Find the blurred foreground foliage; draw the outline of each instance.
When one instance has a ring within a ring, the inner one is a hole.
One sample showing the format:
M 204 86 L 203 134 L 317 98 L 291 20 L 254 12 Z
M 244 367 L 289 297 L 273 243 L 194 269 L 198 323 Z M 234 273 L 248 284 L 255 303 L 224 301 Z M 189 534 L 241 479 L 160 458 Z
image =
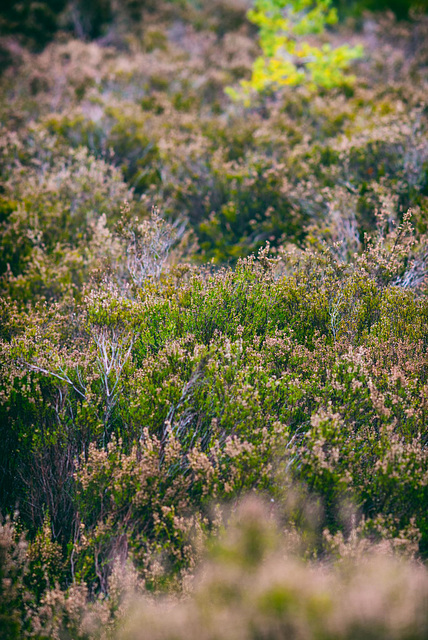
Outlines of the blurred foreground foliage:
M 306 539 L 289 518 L 278 518 L 278 511 L 253 496 L 240 503 L 220 534 L 206 546 L 202 567 L 187 585 L 185 597 L 152 598 L 130 564 L 116 560 L 109 581 L 109 597 L 96 596 L 89 599 L 85 584 L 73 583 L 65 593 L 57 586 L 44 596 L 37 611 L 32 610 L 27 583 L 31 570 L 31 549 L 10 521 L 0 526 L 0 570 L 2 576 L 7 575 L 8 589 L 0 591 L 0 629 L 6 638 L 74 638 L 78 640 L 156 640 L 186 639 L 199 637 L 205 640 L 242 637 L 253 639 L 267 636 L 275 640 L 285 638 L 351 640 L 369 638 L 380 640 L 402 639 L 425 640 L 428 630 L 426 601 L 428 596 L 428 576 L 425 568 L 411 560 L 397 557 L 388 545 L 361 544 L 352 532 L 347 540 L 331 538 L 326 530 L 324 536 L 333 550 L 340 545 L 342 557 L 338 562 L 332 554 L 330 561 L 303 561 L 300 555 Z M 25 615 L 20 617 L 18 594 L 27 598 Z

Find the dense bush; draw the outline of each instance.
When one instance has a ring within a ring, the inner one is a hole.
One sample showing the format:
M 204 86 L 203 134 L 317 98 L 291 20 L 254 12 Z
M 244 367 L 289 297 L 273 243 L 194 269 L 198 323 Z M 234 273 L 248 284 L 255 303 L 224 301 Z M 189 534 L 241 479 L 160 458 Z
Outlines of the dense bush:
M 22 501 L 21 514 L 37 528 L 43 517 L 43 504 L 47 504 L 57 536 L 70 535 L 71 512 L 76 509 L 92 554 L 95 546 L 106 562 L 124 535 L 142 572 L 152 544 L 161 545 L 163 555 L 172 544 L 170 566 L 189 567 L 190 557 L 183 559 L 188 539 L 179 532 L 194 525 L 195 510 L 216 498 L 236 495 L 255 486 L 275 493 L 273 467 L 285 465 L 295 479 L 305 482 L 321 498 L 327 522 L 333 533 L 341 529 L 340 503 L 352 503 L 364 519 L 363 530 L 418 543 L 423 555 L 428 545 L 424 399 L 427 310 L 425 296 L 415 297 L 414 288 L 424 286 L 425 258 L 414 245 L 408 220 L 385 236 L 381 225 L 378 239 L 355 261 L 346 266 L 330 253 L 305 252 L 293 259 L 269 258 L 266 252 L 211 275 L 177 266 L 156 282 L 153 275 L 136 281 L 131 269 L 93 287 L 76 307 L 67 302 L 29 312 L 4 307 L 10 337 L 3 342 L 4 370 L 4 396 L 5 460 L 21 450 L 20 481 L 17 485 L 14 468 L 10 469 L 11 495 Z M 174 534 L 161 516 L 158 526 L 153 518 L 157 509 L 182 523 Z M 82 561 L 82 575 L 103 581 L 100 571 Z M 299 260 L 290 275 L 278 275 L 291 267 L 290 260 Z M 164 525 L 170 533 L 160 544 Z
M 24 38 L 28 44 L 32 45 L 35 49 L 41 49 L 51 40 L 58 28 L 58 17 L 65 8 L 68 0 L 52 0 L 40 2 L 35 2 L 31 0 L 26 0 L 23 2 L 18 2 L 14 1 L 5 3 L 0 11 L 0 24 L 2 34 L 16 34 Z
M 408 18 L 412 11 L 413 10 L 426 12 L 428 8 L 428 3 L 424 0 L 337 0 L 335 4 L 346 13 L 360 13 L 365 10 L 376 11 L 393 11 L 398 18 L 403 19 Z
M 108 31 L 91 31 L 89 17 L 82 40 L 61 35 L 37 54 L 9 35 L 1 40 L 11 59 L 0 80 L 0 495 L 0 635 L 11 638 L 136 638 L 191 637 L 194 629 L 212 638 L 229 621 L 247 637 L 422 638 L 426 636 L 425 594 L 428 551 L 427 427 L 428 269 L 427 21 L 399 23 L 390 14 L 364 18 L 358 35 L 345 25 L 321 35 L 335 46 L 362 41 L 366 56 L 355 65 L 356 85 L 317 91 L 302 87 L 262 94 L 248 107 L 230 102 L 223 89 L 249 77 L 257 50 L 255 33 L 245 18 L 247 2 L 128 3 L 121 23 L 113 2 Z M 261 494 L 279 523 L 274 526 L 259 503 L 244 506 L 247 493 Z M 372 588 L 379 597 L 359 618 L 356 606 Z
M 250 639 L 268 635 L 272 638 L 332 638 L 342 639 L 369 638 L 385 639 L 398 638 L 425 639 L 428 626 L 426 604 L 428 581 L 426 569 L 416 563 L 398 558 L 388 545 L 361 544 L 352 531 L 348 539 L 339 541 L 324 533 L 331 548 L 341 547 L 341 562 L 303 562 L 298 553 L 305 539 L 298 535 L 292 521 L 274 519 L 272 507 L 251 498 L 239 505 L 229 525 L 215 541 L 211 539 L 202 569 L 188 586 L 187 597 L 155 600 L 147 593 L 131 566 L 117 562 L 109 579 L 109 598 L 97 597 L 88 603 L 88 593 L 83 584 L 73 584 L 65 594 L 56 587 L 47 594 L 37 612 L 29 608 L 26 621 L 34 630 L 30 637 L 45 638 L 73 637 L 79 640 L 112 638 L 118 640 L 146 638 L 161 639 L 199 637 L 210 639 L 219 637 L 219 623 L 223 638 L 235 638 L 238 634 Z M 23 540 L 19 555 L 12 555 L 12 539 L 16 532 L 9 522 L 0 531 L 3 554 L 1 566 L 24 582 L 28 572 L 25 564 L 26 546 Z M 10 624 L 14 617 L 8 609 L 7 618 L 0 618 L 0 628 L 10 639 L 23 637 L 19 619 Z M 6 597 L 0 592 L 0 605 L 11 604 L 13 596 L 10 590 Z

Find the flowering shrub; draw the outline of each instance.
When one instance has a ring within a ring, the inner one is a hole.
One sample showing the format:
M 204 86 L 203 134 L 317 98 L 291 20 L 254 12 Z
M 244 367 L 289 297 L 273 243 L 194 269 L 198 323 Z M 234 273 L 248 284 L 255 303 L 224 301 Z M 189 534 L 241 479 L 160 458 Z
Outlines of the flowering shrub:
M 427 215 L 426 20 L 401 25 L 390 16 L 363 19 L 361 34 L 367 55 L 355 66 L 356 85 L 311 93 L 303 86 L 260 97 L 248 108 L 228 100 L 223 88 L 250 74 L 256 48 L 244 1 L 209 3 L 127 3 L 128 10 L 145 16 L 130 29 L 113 17 L 112 30 L 96 42 L 68 39 L 64 33 L 37 55 L 12 38 L 1 38 L 11 58 L 0 79 L 0 439 L 0 636 L 15 638 L 137 638 L 142 628 L 148 637 L 189 637 L 196 627 L 212 638 L 227 620 L 250 636 L 335 637 L 426 637 L 426 617 L 422 609 L 428 552 L 426 419 L 427 413 Z M 247 493 L 261 495 L 278 520 L 281 543 L 263 506 L 239 506 Z M 333 47 L 353 40 L 347 26 L 326 35 Z M 380 594 L 372 608 L 356 607 L 370 587 Z
M 337 510 L 341 499 L 351 501 L 367 519 L 387 515 L 396 534 L 412 524 L 419 529 L 421 552 L 426 548 L 426 457 L 423 449 L 426 321 L 426 300 L 403 286 L 412 267 L 411 227 L 402 227 L 391 233 L 388 250 L 382 237 L 347 267 L 329 252 L 296 254 L 284 260 L 268 257 L 266 251 L 240 262 L 235 270 L 222 270 L 212 275 L 178 269 L 135 290 L 101 282 L 76 309 L 72 333 L 67 309 L 40 310 L 26 327 L 11 329 L 11 339 L 3 341 L 3 351 L 10 364 L 4 378 L 13 380 L 5 389 L 5 415 L 17 413 L 14 423 L 36 420 L 29 445 L 30 467 L 20 490 L 49 500 L 52 517 L 65 517 L 57 505 L 67 504 L 68 484 L 58 485 L 45 466 L 61 442 L 70 470 L 75 463 L 69 457 L 82 452 L 86 460 L 95 442 L 104 449 L 113 437 L 122 439 L 100 466 L 112 465 L 108 483 L 130 454 L 129 507 L 133 515 L 133 493 L 140 491 L 132 478 L 147 446 L 171 482 L 178 472 L 184 496 L 199 505 L 203 496 L 233 495 L 246 487 L 260 486 L 274 490 L 273 463 L 287 466 L 295 478 L 307 482 L 323 501 L 332 529 L 341 528 Z M 189 473 L 194 456 L 202 456 L 211 487 L 201 487 Z M 235 471 L 228 452 L 233 441 L 238 451 L 239 466 Z M 48 486 L 34 486 L 33 465 L 40 465 L 39 475 Z M 172 445 L 175 457 L 167 464 L 164 447 Z M 291 275 L 277 275 L 296 260 L 297 264 Z M 227 461 L 231 478 L 217 475 Z M 46 412 L 42 430 L 37 425 L 40 410 Z M 82 497 L 93 509 L 97 505 L 93 497 Z M 29 435 L 13 429 L 19 440 Z M 131 520 L 142 523 L 142 516 L 130 515 Z M 90 516 L 91 526 L 98 526 L 95 516 Z M 19 327 L 19 314 L 12 321 Z M 102 483 L 97 475 L 94 488 Z
M 0 90 L 2 120 L 9 131 L 21 130 L 20 139 L 35 138 L 27 129 L 30 119 L 37 119 L 37 129 L 47 137 L 36 148 L 54 148 L 58 163 L 67 162 L 70 147 L 87 146 L 90 155 L 114 167 L 135 195 L 126 197 L 146 215 L 155 204 L 171 220 L 187 218 L 198 241 L 202 259 L 235 260 L 258 250 L 268 239 L 274 246 L 322 236 L 329 241 L 344 240 L 343 220 L 352 225 L 358 245 L 375 226 L 375 212 L 388 202 L 390 220 L 397 222 L 410 206 L 420 232 L 426 230 L 427 159 L 425 97 L 426 19 L 404 26 L 385 15 L 360 35 L 367 55 L 357 65 L 355 87 L 311 95 L 303 88 L 284 88 L 280 95 L 260 97 L 249 109 L 231 103 L 223 91 L 226 84 L 250 77 L 252 62 L 257 53 L 248 23 L 237 21 L 233 31 L 222 32 L 213 6 L 211 17 L 171 6 L 171 17 L 147 14 L 147 39 L 155 29 L 158 36 L 150 46 L 133 40 L 120 50 L 72 40 L 51 45 L 37 56 L 13 49 L 17 65 L 4 73 Z M 332 44 L 341 44 L 344 36 L 329 34 Z M 197 18 L 213 27 L 209 32 L 201 30 Z M 171 25 L 177 15 L 179 11 L 183 26 Z M 13 206 L 13 196 L 7 196 L 4 207 Z M 99 208 L 109 219 L 109 206 Z
M 203 567 L 189 586 L 186 598 L 152 599 L 131 566 L 117 561 L 109 580 L 109 598 L 99 596 L 88 602 L 88 592 L 83 584 L 75 583 L 65 592 L 57 587 L 48 592 L 38 611 L 29 611 L 26 637 L 51 638 L 71 637 L 77 640 L 111 638 L 119 640 L 145 638 L 188 638 L 196 627 L 203 638 L 218 638 L 218 624 L 222 624 L 222 637 L 235 638 L 238 631 L 253 639 L 267 633 L 273 638 L 282 638 L 286 632 L 292 638 L 321 637 L 352 639 L 358 637 L 425 639 L 428 626 L 426 607 L 428 584 L 426 568 L 409 560 L 399 559 L 389 545 L 361 545 L 352 531 L 347 542 L 342 541 L 343 562 L 304 562 L 297 554 L 300 540 L 290 521 L 285 525 L 275 520 L 271 508 L 252 498 L 241 503 L 232 516 L 230 524 L 215 541 L 211 541 Z M 10 526 L 1 530 L 2 549 L 10 550 L 10 535 L 15 533 Z M 0 618 L 0 627 L 10 638 L 19 637 L 11 626 L 5 626 L 6 618 Z M 25 569 L 15 560 L 12 569 L 25 576 Z M 20 554 L 25 558 L 25 546 Z

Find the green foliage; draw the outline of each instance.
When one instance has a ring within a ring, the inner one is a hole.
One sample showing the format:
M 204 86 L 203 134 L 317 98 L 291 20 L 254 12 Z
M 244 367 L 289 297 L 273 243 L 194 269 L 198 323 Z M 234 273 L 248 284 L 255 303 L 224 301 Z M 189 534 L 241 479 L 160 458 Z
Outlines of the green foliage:
M 11 63 L 0 81 L 0 439 L 0 495 L 3 514 L 20 513 L 0 528 L 0 636 L 87 639 L 134 637 L 191 637 L 195 629 L 213 639 L 228 621 L 249 637 L 303 637 L 307 633 L 324 638 L 408 637 L 391 614 L 391 602 L 405 602 L 400 621 L 419 617 L 411 585 L 426 578 L 409 561 L 374 564 L 375 583 L 364 562 L 377 549 L 422 563 L 428 556 L 426 419 L 428 320 L 427 288 L 428 170 L 425 22 L 400 24 L 390 14 L 368 19 L 359 35 L 367 51 L 354 83 L 314 92 L 294 84 L 264 95 L 247 108 L 224 97 L 224 86 L 250 76 L 255 54 L 254 27 L 245 20 L 246 2 L 127 3 L 122 16 L 95 17 L 108 3 L 74 4 L 84 37 L 106 34 L 96 42 L 68 39 L 64 33 L 37 55 L 11 37 L 1 39 Z M 351 42 L 350 25 L 323 32 L 332 5 L 323 1 L 308 13 L 300 2 L 303 36 L 315 47 Z M 371 586 L 385 598 L 372 615 L 355 616 L 349 598 L 357 599 Z M 253 502 L 237 507 L 246 494 L 262 494 L 279 521 L 281 544 L 264 508 Z M 168 599 L 168 617 L 156 593 L 188 593 L 188 599 Z M 410 638 L 426 637 L 423 614 L 416 629 L 403 622 Z M 264 47 L 278 35 L 268 20 Z M 315 577 L 320 566 L 329 579 L 318 588 Z M 205 579 L 193 580 L 206 554 Z M 278 24 L 289 18 L 276 3 Z M 290 549 L 303 560 L 296 563 L 289 558 Z M 264 17 L 260 3 L 253 16 Z
M 49 514 L 45 514 L 42 526 L 37 533 L 33 541 L 28 547 L 28 572 L 26 576 L 27 587 L 38 601 L 47 590 L 54 588 L 56 583 L 59 583 L 62 577 L 64 566 L 63 556 L 61 546 L 52 539 L 52 535 L 51 520 Z
M 285 85 L 293 86 L 303 84 L 311 88 L 321 87 L 331 89 L 353 81 L 354 77 L 344 75 L 351 61 L 362 56 L 363 52 L 362 46 L 351 47 L 344 45 L 334 48 L 325 42 L 321 47 L 315 46 L 307 39 L 301 38 L 314 34 L 321 35 L 326 25 L 336 24 L 337 16 L 330 0 L 296 0 L 291 2 L 283 0 L 256 0 L 254 8 L 248 11 L 248 19 L 259 27 L 259 43 L 263 54 L 254 62 L 251 80 L 241 82 L 242 92 L 229 88 L 228 95 L 235 99 L 244 98 L 248 104 L 251 91 L 261 92 L 268 88 L 276 89 Z
M 12 640 L 17 640 L 22 637 L 24 626 L 23 604 L 25 600 L 25 592 L 24 579 L 27 571 L 28 561 L 26 554 L 27 545 L 23 536 L 20 536 L 10 518 L 0 522 L 0 631 L 3 637 Z
M 334 3 L 346 14 L 359 15 L 365 10 L 376 11 L 393 11 L 399 19 L 408 19 L 413 12 L 416 12 L 416 15 L 427 11 L 428 7 L 426 0 L 338 0 Z
M 0 11 L 0 25 L 2 34 L 17 34 L 24 38 L 33 46 L 37 49 L 43 48 L 52 38 L 58 28 L 58 17 L 64 9 L 67 3 L 66 0 L 51 0 L 39 2 L 35 2 L 32 0 L 25 0 L 22 2 L 9 2 L 4 5 Z
M 331 92 L 308 93 L 304 87 L 287 87 L 243 111 L 242 105 L 230 103 L 223 94 L 224 85 L 249 74 L 255 54 L 254 40 L 243 28 L 220 36 L 194 31 L 188 40 L 179 31 L 173 43 L 166 24 L 148 24 L 143 36 L 148 38 L 154 29 L 163 36 L 163 44 L 150 51 L 134 40 L 130 51 L 117 51 L 75 41 L 57 43 L 32 59 L 14 51 L 16 73 L 3 79 L 2 119 L 8 129 L 20 131 L 21 150 L 6 161 L 19 162 L 25 144 L 36 145 L 43 161 L 42 147 L 50 148 L 58 163 L 69 164 L 69 148 L 86 147 L 95 159 L 115 168 L 133 191 L 125 196 L 139 212 L 147 214 L 155 203 L 170 220 L 187 218 L 200 249 L 198 258 L 232 262 L 259 249 L 268 240 L 275 246 L 321 236 L 330 243 L 345 237 L 345 228 L 354 229 L 349 240 L 353 250 L 359 250 L 365 233 L 374 230 L 376 212 L 387 200 L 392 221 L 412 206 L 420 232 L 427 226 L 427 175 L 426 115 L 421 105 L 424 101 L 424 23 L 403 26 L 384 16 L 377 25 L 377 52 L 371 52 L 367 35 L 368 55 L 353 89 L 339 88 Z M 4 198 L 12 202 L 16 196 L 6 183 Z M 347 37 L 340 32 L 322 36 L 340 41 Z M 30 117 L 37 121 L 40 140 L 36 139 Z M 111 208 L 103 203 L 109 229 Z M 75 270 L 78 257 L 75 253 L 69 268 Z M 55 267 L 68 257 L 63 253 L 55 261 Z M 23 175 L 15 168 L 14 184 Z M 394 59 L 387 53 L 394 43 Z M 409 42 L 415 43 L 410 56 Z M 191 53 L 185 48 L 192 42 Z
M 178 269 L 144 281 L 105 281 L 94 287 L 79 307 L 72 334 L 66 310 L 42 311 L 2 346 L 11 367 L 5 378 L 25 375 L 32 384 L 9 389 L 9 406 L 19 413 L 10 426 L 29 420 L 27 405 L 31 396 L 36 423 L 30 440 L 19 438 L 29 457 L 28 476 L 20 490 L 26 495 L 40 491 L 30 478 L 35 467 L 48 484 L 56 528 L 64 516 L 57 506 L 71 486 L 57 486 L 48 474 L 46 452 L 60 445 L 67 457 L 86 452 L 76 477 L 78 487 L 74 506 L 85 529 L 86 545 L 79 574 L 92 583 L 99 575 L 87 556 L 96 547 L 100 556 L 101 587 L 105 589 L 116 544 L 132 548 L 140 570 L 144 572 L 146 554 L 163 552 L 173 574 L 185 570 L 193 561 L 187 550 L 187 540 L 162 520 L 162 513 L 180 504 L 185 514 L 203 513 L 208 501 L 238 494 L 254 486 L 276 493 L 272 464 L 286 465 L 296 480 L 306 482 L 324 503 L 326 520 L 333 533 L 342 529 L 338 508 L 344 499 L 359 508 L 368 525 L 382 517 L 390 518 L 388 534 L 395 538 L 414 527 L 420 537 L 420 552 L 426 553 L 428 530 L 425 511 L 427 459 L 422 446 L 426 413 L 420 399 L 425 385 L 426 299 L 402 287 L 413 274 L 415 249 L 409 217 L 385 238 L 381 235 L 347 267 L 329 252 L 307 252 L 284 260 L 269 257 L 267 251 L 211 275 Z M 149 461 L 154 465 L 147 482 L 150 492 L 143 496 L 142 469 L 149 473 Z M 44 424 L 37 426 L 37 414 L 44 409 Z M 152 519 L 157 511 L 161 519 L 157 525 Z M 293 269 L 289 276 L 275 275 Z M 396 321 L 397 308 L 403 321 Z

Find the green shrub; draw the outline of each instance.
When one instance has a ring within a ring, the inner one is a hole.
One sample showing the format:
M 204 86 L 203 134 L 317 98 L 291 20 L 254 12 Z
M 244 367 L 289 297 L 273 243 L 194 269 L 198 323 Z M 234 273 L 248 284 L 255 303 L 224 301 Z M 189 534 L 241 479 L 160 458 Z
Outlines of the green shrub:
M 368 55 L 357 64 L 355 85 L 312 93 L 302 86 L 259 97 L 249 108 L 228 101 L 223 87 L 251 74 L 256 45 L 241 1 L 236 4 L 176 3 L 132 5 L 145 19 L 129 29 L 128 9 L 99 42 L 68 39 L 64 33 L 37 55 L 9 37 L 1 39 L 13 62 L 0 81 L 0 291 L 0 488 L 2 512 L 20 514 L 0 532 L 0 617 L 10 637 L 93 639 L 152 632 L 157 637 L 188 637 L 195 628 L 213 638 L 227 619 L 250 637 L 318 634 L 320 638 L 425 637 L 425 621 L 410 585 L 424 584 L 424 572 L 391 559 L 360 567 L 374 549 L 423 562 L 428 554 L 426 423 L 427 263 L 426 23 L 397 23 L 391 14 L 369 18 L 360 34 Z M 288 552 L 276 545 L 275 526 L 259 527 L 264 510 L 254 504 L 223 540 L 221 532 L 246 493 L 261 494 L 278 517 Z M 349 602 L 370 590 L 372 582 L 384 599 L 372 616 L 359 616 Z M 335 44 L 350 40 L 350 23 L 322 36 Z M 190 594 L 186 601 L 168 600 L 168 617 L 155 593 Z M 391 629 L 392 589 L 405 609 Z M 196 579 L 211 536 L 211 562 L 203 564 L 207 582 Z M 264 567 L 278 566 L 278 579 L 264 578 Z M 290 548 L 307 563 L 289 560 Z
M 394 12 L 399 19 L 408 18 L 412 11 L 413 10 L 425 12 L 428 8 L 427 0 L 337 0 L 335 4 L 346 13 L 360 13 L 365 10 L 376 11 L 385 11 L 389 10 Z
M 326 26 L 337 22 L 337 13 L 331 5 L 331 0 L 316 1 L 310 0 L 256 0 L 254 7 L 248 11 L 248 19 L 259 27 L 259 42 L 263 53 L 254 62 L 251 80 L 241 82 L 241 93 L 229 87 L 226 92 L 234 99 L 244 98 L 249 105 L 251 91 L 263 92 L 267 89 L 276 89 L 289 85 L 293 86 L 303 84 L 315 89 L 319 86 L 329 89 L 353 82 L 354 78 L 344 74 L 351 61 L 362 56 L 363 50 L 361 45 L 352 48 L 348 45 L 332 48 L 330 44 L 324 43 L 321 47 L 315 46 L 310 40 L 301 38 L 315 34 L 322 34 Z
M 22 638 L 25 622 L 25 609 L 26 591 L 24 581 L 28 568 L 28 559 L 26 555 L 27 545 L 23 536 L 20 536 L 10 518 L 0 522 L 0 630 L 3 636 L 11 640 Z

